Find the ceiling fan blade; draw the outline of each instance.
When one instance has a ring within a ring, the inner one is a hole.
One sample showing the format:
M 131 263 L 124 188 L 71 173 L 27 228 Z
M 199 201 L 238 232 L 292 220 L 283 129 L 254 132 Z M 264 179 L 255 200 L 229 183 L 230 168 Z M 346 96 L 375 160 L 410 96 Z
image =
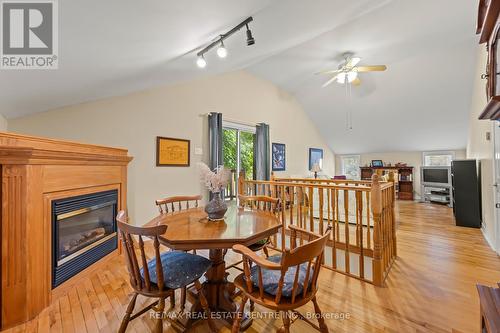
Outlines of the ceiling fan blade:
M 353 57 L 351 58 L 346 62 L 345 67 L 351 68 L 357 65 L 361 60 L 361 58 L 357 57 Z
M 360 86 L 361 82 L 362 81 L 358 78 L 360 77 L 358 77 L 352 81 L 351 84 L 354 86 Z
M 359 72 L 366 72 L 381 71 L 385 71 L 387 68 L 387 66 L 383 65 L 373 65 L 371 66 L 360 66 L 356 67 L 358 73 Z
M 342 70 L 338 69 L 336 70 L 328 70 L 317 72 L 316 71 L 315 75 L 322 74 L 331 74 L 338 73 Z
M 329 85 L 336 80 L 338 75 L 334 75 L 332 78 L 322 85 L 322 89 L 323 88 Z

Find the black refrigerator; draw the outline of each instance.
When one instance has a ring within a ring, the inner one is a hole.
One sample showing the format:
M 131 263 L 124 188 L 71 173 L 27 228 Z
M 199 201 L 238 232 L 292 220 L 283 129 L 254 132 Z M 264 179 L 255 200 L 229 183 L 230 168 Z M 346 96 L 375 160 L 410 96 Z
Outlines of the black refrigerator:
M 456 160 L 452 161 L 451 172 L 452 180 L 453 202 L 453 209 L 457 226 L 471 227 L 480 228 L 482 219 L 481 196 L 481 186 L 480 163 L 479 161 L 470 159 L 472 160 Z

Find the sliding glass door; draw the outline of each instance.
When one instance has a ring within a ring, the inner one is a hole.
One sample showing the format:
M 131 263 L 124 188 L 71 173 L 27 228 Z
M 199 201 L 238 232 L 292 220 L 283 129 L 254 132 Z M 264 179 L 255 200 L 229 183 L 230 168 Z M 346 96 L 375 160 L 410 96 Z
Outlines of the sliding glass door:
M 237 185 L 238 174 L 243 170 L 247 179 L 254 179 L 254 150 L 255 128 L 249 126 L 245 126 L 237 124 L 229 124 L 225 123 L 223 129 L 223 154 L 224 166 L 232 171 L 232 175 L 230 183 L 226 192 L 226 198 L 231 200 L 235 198 L 238 192 Z

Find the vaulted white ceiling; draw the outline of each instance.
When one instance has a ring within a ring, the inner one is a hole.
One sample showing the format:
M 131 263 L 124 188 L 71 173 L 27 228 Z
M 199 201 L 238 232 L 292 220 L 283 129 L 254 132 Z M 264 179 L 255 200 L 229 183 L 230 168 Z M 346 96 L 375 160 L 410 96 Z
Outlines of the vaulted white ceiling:
M 202 1 L 198 0 L 171 1 L 77 0 L 59 2 L 59 69 L 52 71 L 0 71 L 0 112 L 9 118 L 17 117 L 63 106 L 124 94 L 157 86 L 244 68 L 272 82 L 296 96 L 333 150 L 338 153 L 358 153 L 371 151 L 446 149 L 465 147 L 477 42 L 474 33 L 476 2 L 469 0 L 318 0 L 313 1 L 293 0 Z M 341 53 L 351 51 L 363 58 L 361 64 L 385 64 L 389 67 L 385 73 L 361 73 L 362 86 L 353 89 L 350 98 L 342 86 L 334 84 L 324 89 L 320 86 L 328 78 L 314 75 L 315 71 L 337 67 Z M 224 61 L 218 60 L 212 51 L 207 57 L 208 67 L 200 71 L 194 64 L 196 49 L 251 15 L 255 18 L 251 26 L 257 44 L 246 47 L 244 32 L 230 39 L 226 45 L 230 54 Z M 346 130 L 346 109 L 353 114 L 353 130 Z

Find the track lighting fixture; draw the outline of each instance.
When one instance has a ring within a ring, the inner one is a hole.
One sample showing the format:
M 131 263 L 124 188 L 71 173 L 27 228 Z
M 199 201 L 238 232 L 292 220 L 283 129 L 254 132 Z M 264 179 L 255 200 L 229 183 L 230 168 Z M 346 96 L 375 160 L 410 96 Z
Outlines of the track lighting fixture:
M 247 31 L 246 29 L 247 41 L 247 45 L 250 46 L 255 44 L 255 40 L 252 35 L 252 33 L 247 24 L 246 27 Z
M 196 63 L 199 68 L 203 68 L 206 67 L 206 60 L 205 60 L 203 55 L 199 56 L 198 57 L 198 58 L 196 62 Z
M 196 62 L 197 66 L 201 68 L 206 67 L 207 63 L 203 55 L 213 48 L 217 46 L 217 55 L 221 58 L 226 58 L 228 53 L 223 41 L 228 38 L 244 27 L 246 27 L 246 34 L 247 38 L 246 41 L 248 46 L 255 45 L 255 40 L 249 27 L 248 24 L 253 21 L 253 17 L 248 17 L 248 18 L 224 34 L 221 35 L 214 41 L 197 53 L 198 58 Z
M 217 55 L 221 58 L 225 58 L 227 55 L 227 50 L 224 45 L 222 38 L 220 44 L 220 45 L 217 49 Z

